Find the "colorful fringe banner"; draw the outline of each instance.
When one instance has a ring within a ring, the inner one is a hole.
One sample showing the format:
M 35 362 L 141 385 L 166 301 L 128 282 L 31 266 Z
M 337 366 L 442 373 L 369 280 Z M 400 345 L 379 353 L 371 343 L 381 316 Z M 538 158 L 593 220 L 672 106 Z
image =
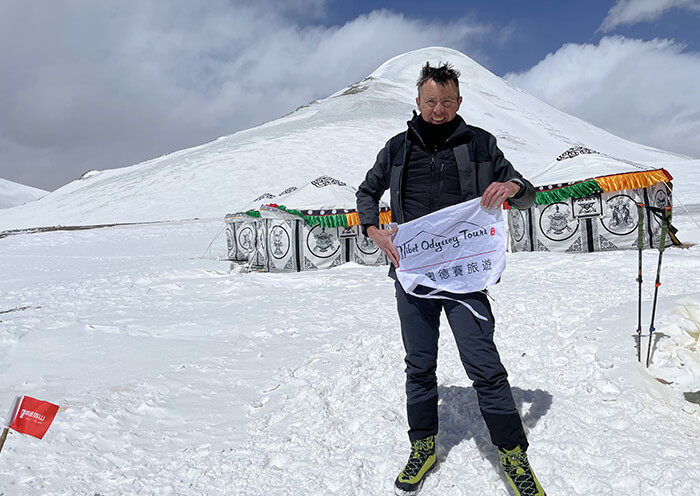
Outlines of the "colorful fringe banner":
M 596 178 L 596 180 L 603 190 L 605 192 L 615 191 L 619 190 L 645 188 L 657 183 L 671 181 L 672 177 L 668 172 L 663 169 L 642 172 L 626 173 Z
M 355 211 L 347 213 L 316 215 L 307 215 L 298 210 L 288 208 L 282 205 L 268 205 L 267 207 L 277 208 L 278 209 L 301 218 L 310 226 L 320 225 L 324 227 L 342 227 L 359 225 L 359 215 Z M 380 224 L 387 224 L 391 222 L 391 210 L 385 210 L 379 212 L 379 218 Z
M 387 224 L 391 223 L 391 210 L 384 211 L 380 211 L 379 216 L 379 221 L 380 225 Z M 347 218 L 348 226 L 360 225 L 359 216 L 357 212 L 351 212 L 353 213 L 346 214 Z
M 545 204 L 549 204 L 563 201 L 569 198 L 576 198 L 585 197 L 598 192 L 603 191 L 595 180 L 587 180 L 587 181 L 549 190 L 536 192 L 536 198 L 535 203 L 540 205 Z
M 607 176 L 603 176 L 564 186 L 536 192 L 536 198 L 535 203 L 541 205 L 554 203 L 564 201 L 570 198 L 580 198 L 601 192 L 607 192 L 645 188 L 657 183 L 664 182 L 670 182 L 673 178 L 666 170 L 662 169 L 648 171 L 625 173 Z
M 237 212 L 232 214 L 228 214 L 224 217 L 227 219 L 231 219 L 236 218 L 242 216 L 247 216 L 256 218 L 260 218 L 261 217 L 261 213 L 257 210 L 247 210 L 249 211 L 241 212 Z
M 382 212 L 380 211 L 379 215 L 379 219 L 380 225 L 389 224 L 392 222 L 392 214 L 391 210 L 387 210 Z

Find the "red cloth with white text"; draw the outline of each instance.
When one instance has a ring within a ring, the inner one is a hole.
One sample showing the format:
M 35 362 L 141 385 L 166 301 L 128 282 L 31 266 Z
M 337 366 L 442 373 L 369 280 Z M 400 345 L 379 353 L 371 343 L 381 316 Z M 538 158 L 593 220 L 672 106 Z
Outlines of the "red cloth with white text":
M 10 428 L 18 432 L 32 436 L 41 439 L 43 438 L 59 410 L 59 406 L 46 401 L 38 400 L 24 395 L 18 407 Z

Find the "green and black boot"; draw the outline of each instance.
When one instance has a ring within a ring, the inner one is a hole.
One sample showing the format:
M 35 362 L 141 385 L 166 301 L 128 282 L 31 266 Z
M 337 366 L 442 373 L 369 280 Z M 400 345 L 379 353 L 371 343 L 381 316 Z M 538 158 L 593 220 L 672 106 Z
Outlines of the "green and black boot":
M 418 494 L 426 476 L 436 466 L 436 454 L 434 436 L 429 436 L 427 438 L 411 442 L 411 453 L 408 462 L 396 479 L 394 491 L 396 496 L 412 496 Z
M 519 445 L 513 449 L 509 450 L 503 447 L 499 448 L 500 460 L 508 479 L 512 486 L 517 496 L 546 496 L 529 463 L 526 453 L 522 450 Z

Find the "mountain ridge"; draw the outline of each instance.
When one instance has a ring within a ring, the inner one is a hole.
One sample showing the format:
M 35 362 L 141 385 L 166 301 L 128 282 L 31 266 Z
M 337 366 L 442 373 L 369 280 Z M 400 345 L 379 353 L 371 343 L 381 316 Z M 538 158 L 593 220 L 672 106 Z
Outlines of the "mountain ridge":
M 258 126 L 124 168 L 91 172 L 32 203 L 0 211 L 0 230 L 43 226 L 143 222 L 198 218 L 217 218 L 237 209 L 266 192 L 278 193 L 290 186 L 299 186 L 321 175 L 330 175 L 355 186 L 359 184 L 387 139 L 403 130 L 415 107 L 415 83 L 421 66 L 430 59 L 431 63 L 449 62 L 462 72 L 460 87 L 464 99 L 460 113 L 469 123 L 486 129 L 496 136 L 508 159 L 527 177 L 571 146 L 582 145 L 617 156 L 651 165 L 672 161 L 683 161 L 686 157 L 630 142 L 555 109 L 494 75 L 465 55 L 450 49 L 434 47 L 413 51 L 390 59 L 365 78 L 325 98 L 299 107 L 296 111 Z
M 48 194 L 48 191 L 43 190 L 15 182 L 0 178 L 0 209 L 10 208 L 34 201 Z

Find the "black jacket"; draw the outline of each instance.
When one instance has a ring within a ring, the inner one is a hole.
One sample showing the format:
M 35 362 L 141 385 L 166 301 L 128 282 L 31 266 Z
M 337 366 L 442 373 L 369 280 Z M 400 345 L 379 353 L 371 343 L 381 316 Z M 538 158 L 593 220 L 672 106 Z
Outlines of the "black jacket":
M 535 200 L 535 188 L 516 171 L 497 146 L 495 137 L 483 129 L 466 124 L 461 117 L 457 117 L 461 121 L 452 135 L 447 141 L 449 155 L 456 164 L 459 179 L 460 201 L 466 201 L 482 196 L 487 187 L 494 181 L 506 182 L 514 179 L 522 185 L 521 190 L 513 197 L 508 199 L 509 204 L 515 208 L 526 209 L 533 205 Z M 410 150 L 414 144 L 425 145 L 415 141 L 420 140 L 414 120 L 422 117 L 418 115 L 408 122 L 409 129 L 391 138 L 379 153 L 373 166 L 367 173 L 356 194 L 358 214 L 364 233 L 369 225 L 379 226 L 379 201 L 386 190 L 390 189 L 390 204 L 392 212 L 392 221 L 400 224 L 406 221 L 404 213 L 407 169 L 411 164 Z M 441 205 L 438 198 L 430 204 Z

